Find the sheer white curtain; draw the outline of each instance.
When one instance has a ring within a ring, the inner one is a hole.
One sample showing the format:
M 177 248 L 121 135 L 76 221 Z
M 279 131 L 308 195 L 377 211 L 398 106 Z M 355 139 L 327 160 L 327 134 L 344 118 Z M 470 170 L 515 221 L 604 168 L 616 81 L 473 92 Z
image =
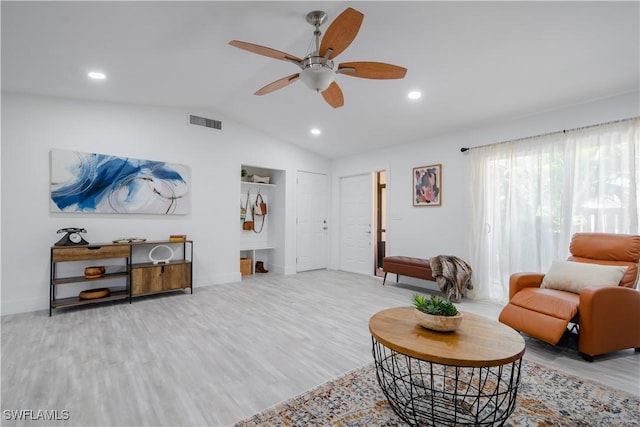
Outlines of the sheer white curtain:
M 640 217 L 640 117 L 619 122 L 471 149 L 471 188 L 472 210 L 471 262 L 474 270 L 475 298 L 502 302 L 508 301 L 508 282 L 510 274 L 517 272 L 545 272 L 554 259 L 566 259 L 571 236 L 576 232 L 585 231 L 638 234 Z

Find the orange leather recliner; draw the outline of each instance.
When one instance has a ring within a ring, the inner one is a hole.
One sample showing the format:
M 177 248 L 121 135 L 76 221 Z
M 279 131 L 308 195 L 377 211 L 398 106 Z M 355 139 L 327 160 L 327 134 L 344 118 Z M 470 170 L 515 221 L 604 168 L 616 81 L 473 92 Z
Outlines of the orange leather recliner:
M 502 311 L 499 317 L 500 322 L 526 334 L 551 344 L 556 345 L 566 331 L 569 322 L 578 325 L 578 350 L 585 360 L 592 361 L 594 356 L 634 347 L 636 352 L 640 351 L 640 292 L 635 289 L 637 284 L 640 259 L 640 236 L 599 233 L 576 233 L 571 240 L 569 261 L 607 265 L 626 266 L 627 269 L 618 286 L 588 287 L 577 293 L 540 287 L 545 275 L 537 273 L 518 273 L 510 276 L 509 302 Z

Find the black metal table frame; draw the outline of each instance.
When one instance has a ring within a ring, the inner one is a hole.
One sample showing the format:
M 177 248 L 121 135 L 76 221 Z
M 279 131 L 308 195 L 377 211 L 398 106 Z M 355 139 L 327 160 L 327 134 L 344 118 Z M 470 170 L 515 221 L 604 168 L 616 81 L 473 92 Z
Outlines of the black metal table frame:
M 456 426 L 461 425 L 488 426 L 503 425 L 515 408 L 517 391 L 520 380 L 521 358 L 504 365 L 488 367 L 464 367 L 441 364 L 418 359 L 387 348 L 372 337 L 372 352 L 376 367 L 377 380 L 395 413 L 410 425 Z

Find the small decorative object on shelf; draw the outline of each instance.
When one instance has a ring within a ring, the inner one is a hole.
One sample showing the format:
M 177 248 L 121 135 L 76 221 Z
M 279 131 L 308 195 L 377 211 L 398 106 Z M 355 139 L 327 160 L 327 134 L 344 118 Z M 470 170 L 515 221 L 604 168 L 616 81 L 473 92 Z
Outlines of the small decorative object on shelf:
M 86 245 L 90 244 L 78 233 L 86 233 L 86 230 L 83 228 L 64 228 L 57 230 L 57 233 L 66 233 L 60 240 L 55 243 L 55 246 L 67 246 Z
M 105 267 L 103 266 L 94 266 L 90 267 L 86 267 L 84 271 L 85 278 L 90 279 L 98 278 L 102 277 L 105 273 Z
M 174 252 L 169 246 L 162 244 L 153 247 L 150 251 L 148 255 L 150 261 L 154 264 L 165 264 L 169 262 L 174 256 Z
M 418 324 L 428 329 L 437 331 L 446 332 L 455 331 L 459 326 L 462 320 L 462 315 L 452 303 L 437 296 L 432 296 L 428 298 L 418 294 L 414 294 L 413 299 L 415 317 Z
M 186 241 L 186 235 L 182 235 L 172 234 L 169 239 L 172 242 L 182 242 Z
M 96 299 L 105 297 L 109 296 L 111 292 L 109 288 L 98 288 L 96 289 L 92 289 L 81 291 L 79 295 L 79 299 L 82 300 Z
M 133 237 L 126 237 L 122 238 L 116 239 L 111 242 L 115 243 L 142 243 L 146 241 L 146 239 L 145 238 Z
M 251 181 L 255 183 L 262 183 L 269 184 L 270 180 L 270 177 L 263 177 L 256 175 L 252 175 L 251 177 Z

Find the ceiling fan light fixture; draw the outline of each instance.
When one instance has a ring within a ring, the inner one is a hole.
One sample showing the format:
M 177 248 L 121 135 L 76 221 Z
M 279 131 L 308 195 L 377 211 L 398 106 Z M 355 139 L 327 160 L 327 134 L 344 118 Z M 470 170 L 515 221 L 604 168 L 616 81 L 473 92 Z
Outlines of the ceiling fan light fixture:
M 326 90 L 335 79 L 335 72 L 330 68 L 322 66 L 314 66 L 320 64 L 313 64 L 315 65 L 304 69 L 300 72 L 300 80 L 304 82 L 310 89 L 320 92 Z
M 309 13 L 306 18 L 307 22 L 315 27 L 313 38 L 306 55 L 301 59 L 293 55 L 271 48 L 237 40 L 230 40 L 229 45 L 257 54 L 292 63 L 300 67 L 301 71 L 270 83 L 255 92 L 255 95 L 264 95 L 287 86 L 300 79 L 309 88 L 317 92 L 322 92 L 322 97 L 332 108 L 338 108 L 344 106 L 344 97 L 340 86 L 334 81 L 337 74 L 343 74 L 354 77 L 372 79 L 400 79 L 405 77 L 407 69 L 396 65 L 370 61 L 363 61 L 343 63 L 334 66 L 333 60 L 351 44 L 358 33 L 364 18 L 362 13 L 352 8 L 348 7 L 334 19 L 323 37 L 320 27 L 328 18 L 325 12 L 316 10 Z
M 302 69 L 298 77 L 311 89 L 318 92 L 322 92 L 328 88 L 334 80 L 336 74 L 334 70 L 334 65 L 332 61 L 320 56 L 309 55 L 304 59 L 300 65 Z

